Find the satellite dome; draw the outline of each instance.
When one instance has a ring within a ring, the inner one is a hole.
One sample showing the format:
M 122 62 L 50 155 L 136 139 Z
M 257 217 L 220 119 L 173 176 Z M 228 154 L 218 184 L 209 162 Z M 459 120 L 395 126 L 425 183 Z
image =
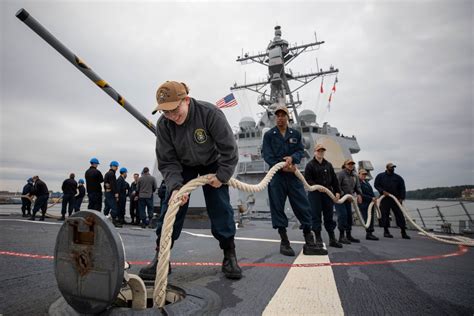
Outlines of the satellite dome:
M 309 125 L 311 123 L 315 123 L 316 121 L 316 114 L 311 110 L 304 110 L 300 112 L 299 117 L 301 121 Z
M 246 129 L 253 128 L 254 128 L 256 124 L 255 120 L 251 117 L 244 117 L 240 120 L 239 125 L 239 127 L 244 130 Z

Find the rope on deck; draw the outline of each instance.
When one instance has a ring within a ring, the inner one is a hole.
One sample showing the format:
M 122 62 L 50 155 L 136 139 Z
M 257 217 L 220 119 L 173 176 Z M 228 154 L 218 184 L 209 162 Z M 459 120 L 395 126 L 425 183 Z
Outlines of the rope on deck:
M 160 308 L 164 306 L 166 301 L 166 293 L 170 254 L 172 232 L 176 216 L 180 206 L 181 197 L 186 194 L 191 192 L 200 186 L 203 186 L 209 183 L 209 175 L 204 175 L 190 181 L 179 190 L 172 201 L 169 202 L 169 206 L 164 219 L 160 242 L 158 264 L 157 266 L 153 297 L 154 305 Z M 382 218 L 379 207 L 380 201 L 386 196 L 382 196 L 377 199 L 377 203 L 371 202 L 368 208 L 368 215 L 367 222 L 364 221 L 357 204 L 353 196 L 349 194 L 345 195 L 338 200 L 330 190 L 320 185 L 309 185 L 300 171 L 297 168 L 295 172 L 296 177 L 302 181 L 307 191 L 318 191 L 326 193 L 335 203 L 341 204 L 350 199 L 358 218 L 365 228 L 368 228 L 372 219 L 372 208 L 376 207 L 377 218 Z M 249 193 L 260 192 L 266 188 L 275 174 L 277 172 L 285 166 L 286 162 L 280 162 L 272 167 L 261 181 L 257 184 L 246 184 L 232 177 L 227 184 L 232 187 Z M 426 231 L 414 222 L 412 218 L 409 216 L 408 211 L 392 194 L 388 196 L 393 198 L 402 211 L 405 216 L 413 226 L 425 235 L 435 240 L 446 243 L 458 245 L 474 246 L 474 242 L 472 239 L 463 237 L 437 236 Z

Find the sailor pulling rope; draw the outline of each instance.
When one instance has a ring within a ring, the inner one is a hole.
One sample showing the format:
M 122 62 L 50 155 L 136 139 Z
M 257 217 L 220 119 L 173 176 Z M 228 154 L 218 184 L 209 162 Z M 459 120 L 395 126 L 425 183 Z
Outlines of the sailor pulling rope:
M 165 305 L 166 295 L 167 279 L 169 267 L 171 240 L 176 214 L 178 212 L 182 197 L 188 194 L 200 186 L 208 185 L 211 175 L 204 175 L 190 181 L 182 187 L 169 203 L 169 207 L 165 217 L 161 237 L 158 265 L 156 271 L 155 286 L 153 296 L 155 306 L 162 307 Z M 372 217 L 372 208 L 376 207 L 377 218 L 381 218 L 379 207 L 380 201 L 384 198 L 393 198 L 410 223 L 419 231 L 428 237 L 438 241 L 450 244 L 474 247 L 474 242 L 472 239 L 463 237 L 438 236 L 426 231 L 422 228 L 410 217 L 407 209 L 391 194 L 387 197 L 382 195 L 378 198 L 377 203 L 371 202 L 369 206 L 367 222 L 364 221 L 357 204 L 352 196 L 347 194 L 337 200 L 330 190 L 323 186 L 317 185 L 310 186 L 306 181 L 303 175 L 297 168 L 295 174 L 301 180 L 307 191 L 313 191 L 317 190 L 325 193 L 336 203 L 341 204 L 351 198 L 357 217 L 365 228 L 369 227 Z M 228 181 L 227 185 L 240 190 L 251 193 L 259 192 L 265 189 L 274 175 L 285 166 L 285 162 L 280 162 L 272 167 L 263 179 L 258 184 L 250 185 L 233 178 Z

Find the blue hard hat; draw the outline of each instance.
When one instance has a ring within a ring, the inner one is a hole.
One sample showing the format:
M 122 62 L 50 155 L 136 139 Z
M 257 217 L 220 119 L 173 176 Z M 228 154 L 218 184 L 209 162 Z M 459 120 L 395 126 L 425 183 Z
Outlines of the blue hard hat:
M 99 164 L 99 160 L 96 158 L 91 158 L 90 161 L 91 164 Z
M 126 173 L 129 171 L 124 167 L 122 167 L 119 171 L 122 175 L 122 173 Z
M 79 179 L 78 183 L 84 184 L 85 183 L 83 179 Z
M 28 184 L 29 183 L 33 182 L 33 179 L 31 177 L 27 179 Z
M 113 166 L 118 167 L 119 165 L 120 164 L 116 161 L 111 161 L 110 164 L 111 168 Z

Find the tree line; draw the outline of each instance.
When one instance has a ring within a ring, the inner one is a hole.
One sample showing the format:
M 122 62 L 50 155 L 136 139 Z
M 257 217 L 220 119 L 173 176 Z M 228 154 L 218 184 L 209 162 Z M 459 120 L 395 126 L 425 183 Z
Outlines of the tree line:
M 428 188 L 420 189 L 409 191 L 407 191 L 406 195 L 406 199 L 431 200 L 443 198 L 453 198 L 451 199 L 461 198 L 462 192 L 466 189 L 470 189 L 474 188 L 474 185 L 460 185 L 462 186 L 442 187 Z

